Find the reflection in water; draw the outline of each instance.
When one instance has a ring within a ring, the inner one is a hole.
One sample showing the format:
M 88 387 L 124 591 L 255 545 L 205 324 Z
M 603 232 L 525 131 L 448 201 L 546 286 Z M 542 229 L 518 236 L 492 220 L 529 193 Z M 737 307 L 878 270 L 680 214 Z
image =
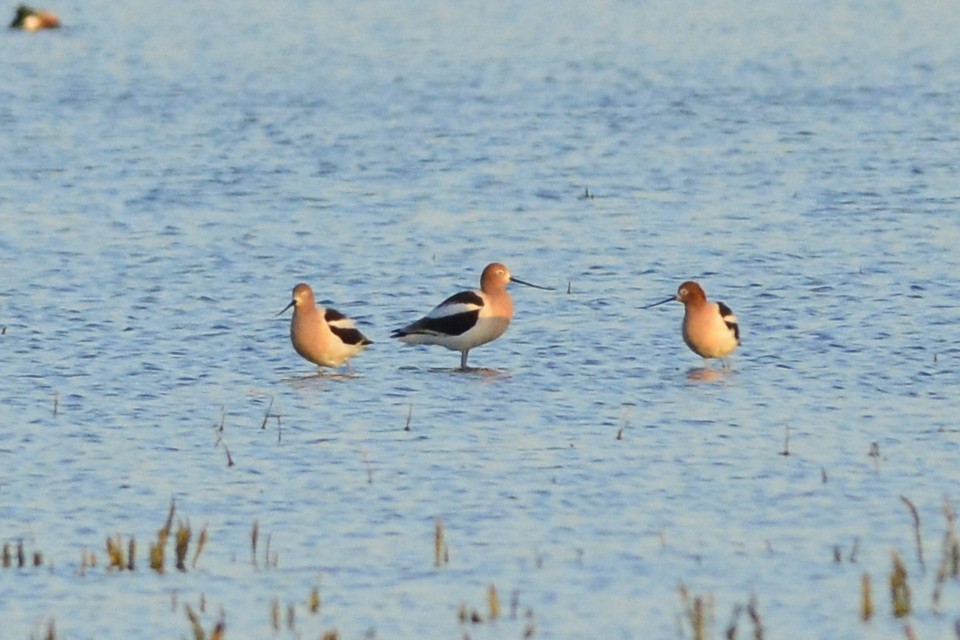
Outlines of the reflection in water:
M 352 380 L 362 379 L 364 376 L 350 372 L 343 373 L 341 372 L 331 372 L 319 371 L 312 374 L 283 378 L 282 383 L 291 384 L 296 387 L 304 387 L 328 381 L 342 382 Z
M 456 375 L 471 376 L 476 376 L 491 379 L 503 379 L 510 376 L 509 372 L 490 368 L 479 367 L 463 369 L 457 367 L 455 368 L 430 368 L 427 372 L 434 373 L 444 373 Z
M 712 381 L 722 379 L 733 373 L 733 369 L 725 368 L 715 369 L 707 367 L 698 367 L 688 370 L 686 376 L 688 380 L 695 381 Z
M 399 371 L 407 375 L 420 374 L 428 376 L 432 376 L 436 374 L 447 374 L 454 377 L 460 376 L 467 377 L 475 376 L 490 379 L 505 379 L 510 377 L 512 373 L 508 371 L 482 367 L 470 367 L 466 369 L 462 369 L 459 367 L 433 367 L 423 368 L 413 365 L 404 365 L 397 368 Z

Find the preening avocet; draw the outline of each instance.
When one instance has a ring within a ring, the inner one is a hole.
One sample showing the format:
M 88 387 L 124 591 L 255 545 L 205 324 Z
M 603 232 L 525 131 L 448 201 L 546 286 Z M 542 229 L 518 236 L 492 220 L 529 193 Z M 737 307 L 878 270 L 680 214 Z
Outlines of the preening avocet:
M 722 302 L 709 302 L 702 287 L 694 281 L 687 281 L 681 284 L 676 295 L 644 307 L 648 308 L 674 301 L 678 301 L 684 304 L 685 310 L 682 326 L 682 333 L 684 341 L 691 350 L 705 359 L 720 358 L 728 366 L 724 358 L 735 350 L 740 343 L 740 334 L 737 319 L 729 307 Z
M 513 302 L 505 286 L 512 282 L 539 289 L 549 290 L 549 288 L 535 285 L 512 276 L 506 266 L 500 263 L 491 263 L 484 268 L 480 281 L 480 290 L 460 292 L 448 298 L 422 318 L 400 329 L 394 331 L 391 336 L 409 344 L 438 345 L 461 353 L 460 370 L 467 370 L 467 358 L 470 350 L 499 338 L 507 329 L 513 315 Z
M 30 31 L 34 31 L 42 29 L 49 29 L 58 28 L 62 25 L 57 15 L 51 12 L 37 9 L 21 4 L 16 8 L 15 17 L 8 27 Z
M 341 366 L 372 343 L 357 329 L 354 321 L 335 309 L 316 307 L 314 294 L 310 286 L 305 283 L 300 283 L 293 289 L 291 302 L 278 315 L 283 313 L 292 306 L 294 310 L 290 326 L 290 335 L 292 344 L 297 353 L 305 359 L 322 367 L 336 368 Z

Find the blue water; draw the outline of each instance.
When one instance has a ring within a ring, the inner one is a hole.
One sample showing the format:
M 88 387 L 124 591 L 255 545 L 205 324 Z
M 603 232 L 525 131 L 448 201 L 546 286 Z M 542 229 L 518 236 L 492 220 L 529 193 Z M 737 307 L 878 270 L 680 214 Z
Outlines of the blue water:
M 2 32 L 0 207 L 0 541 L 43 553 L 42 568 L 0 569 L 2 638 L 39 637 L 52 622 L 64 638 L 193 636 L 183 605 L 199 610 L 206 631 L 223 618 L 229 638 L 316 637 L 331 629 L 351 638 L 648 638 L 692 637 L 678 585 L 711 601 L 713 637 L 721 637 L 735 607 L 755 600 L 767 638 L 903 637 L 905 625 L 922 638 L 953 638 L 960 587 L 951 579 L 936 610 L 931 596 L 945 532 L 944 500 L 957 509 L 960 245 L 960 101 L 960 13 L 939 2 L 569 2 L 454 4 L 439 2 L 107 3 L 54 4 L 66 28 L 44 33 Z M 470 354 L 482 374 L 457 374 L 458 353 L 392 343 L 389 333 L 476 280 L 494 259 L 554 293 L 514 287 L 516 317 L 505 337 Z M 351 362 L 355 377 L 320 377 L 288 344 L 288 317 L 276 317 L 297 281 L 309 281 L 320 299 L 351 315 L 376 344 Z M 694 278 L 740 317 L 743 340 L 728 374 L 710 377 L 679 337 L 680 304 L 640 310 Z M 180 518 L 210 536 L 194 570 L 154 574 L 146 550 L 173 500 Z M 895 550 L 905 561 L 915 602 L 909 618 L 891 616 L 887 582 Z M 117 534 L 138 541 L 137 570 L 108 572 L 104 540 Z M 502 619 L 473 625 L 457 620 L 462 604 L 486 617 L 489 585 L 500 593 Z M 862 573 L 871 574 L 876 616 L 859 621 Z M 434 567 L 434 528 L 442 521 L 450 563 Z M 919 509 L 925 565 L 917 557 L 912 518 L 901 495 Z M 258 566 L 250 560 L 253 522 L 261 532 Z M 305 603 L 316 586 L 323 604 L 313 615 Z M 273 602 L 281 608 L 281 631 L 271 628 Z M 263 566 L 266 537 L 276 566 Z M 740 638 L 754 632 L 742 616 Z

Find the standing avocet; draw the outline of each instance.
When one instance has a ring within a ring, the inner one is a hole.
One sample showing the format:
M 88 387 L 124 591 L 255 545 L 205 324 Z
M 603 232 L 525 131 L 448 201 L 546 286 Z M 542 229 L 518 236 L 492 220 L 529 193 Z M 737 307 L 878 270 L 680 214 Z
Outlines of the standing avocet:
M 500 263 L 491 263 L 484 268 L 480 281 L 480 290 L 460 292 L 448 298 L 422 318 L 400 329 L 394 331 L 391 336 L 409 344 L 438 345 L 461 353 L 460 370 L 468 370 L 467 359 L 470 350 L 499 338 L 507 329 L 513 316 L 513 302 L 505 286 L 512 282 L 539 289 L 549 290 L 549 288 L 535 285 L 512 276 L 506 266 Z
M 720 358 L 725 366 L 729 366 L 724 358 L 734 351 L 740 343 L 740 336 L 737 318 L 729 307 L 722 302 L 708 302 L 705 292 L 699 284 L 693 281 L 685 281 L 678 289 L 677 294 L 666 299 L 643 307 L 648 308 L 676 300 L 684 304 L 685 310 L 682 326 L 682 335 L 685 343 L 693 352 L 706 359 Z
M 310 286 L 301 282 L 293 289 L 291 302 L 278 315 L 283 313 L 292 306 L 294 310 L 290 326 L 290 336 L 293 347 L 301 357 L 321 367 L 337 368 L 341 366 L 372 343 L 356 327 L 354 321 L 333 308 L 316 307 L 314 294 Z

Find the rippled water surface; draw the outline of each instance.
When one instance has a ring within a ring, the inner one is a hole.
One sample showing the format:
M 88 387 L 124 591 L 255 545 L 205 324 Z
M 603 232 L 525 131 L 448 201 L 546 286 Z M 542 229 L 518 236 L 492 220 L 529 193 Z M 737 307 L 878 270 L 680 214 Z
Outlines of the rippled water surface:
M 960 613 L 960 584 L 948 579 L 938 604 L 933 597 L 947 523 L 942 508 L 960 498 L 958 400 L 960 13 L 940 2 L 507 2 L 358 2 L 52 3 L 66 26 L 56 33 L 1 33 L 0 160 L 0 541 L 42 555 L 42 567 L 0 568 L 3 638 L 36 638 L 53 622 L 60 638 L 189 637 L 188 604 L 208 631 L 222 618 L 229 638 L 316 637 L 336 628 L 343 638 L 692 638 L 679 586 L 712 603 L 711 628 L 719 638 L 736 608 L 754 602 L 766 638 L 902 637 L 907 625 L 921 638 L 950 638 Z M 480 373 L 458 374 L 456 352 L 394 344 L 388 333 L 477 279 L 494 259 L 552 292 L 513 287 L 517 315 L 505 337 L 470 354 Z M 353 377 L 320 377 L 288 344 L 288 317 L 276 317 L 297 281 L 311 282 L 320 299 L 352 315 L 375 344 L 352 362 Z M 679 338 L 680 304 L 640 310 L 693 278 L 738 313 L 744 338 L 729 372 L 712 378 Z M 176 519 L 209 536 L 195 567 L 152 573 L 147 552 L 174 499 Z M 906 619 L 892 617 L 887 583 L 895 550 L 906 564 L 915 607 Z M 134 572 L 108 572 L 105 539 L 118 534 L 138 544 Z M 876 616 L 860 621 L 861 578 L 871 575 Z M 450 562 L 433 566 L 436 522 L 441 522 Z M 488 622 L 488 586 L 498 591 L 502 617 Z M 903 498 L 918 509 L 924 563 L 918 558 L 912 514 Z M 250 559 L 253 523 L 259 531 L 257 564 Z M 306 605 L 314 587 L 322 600 L 316 614 Z M 461 624 L 461 606 L 485 619 Z M 755 633 L 743 612 L 738 637 Z

